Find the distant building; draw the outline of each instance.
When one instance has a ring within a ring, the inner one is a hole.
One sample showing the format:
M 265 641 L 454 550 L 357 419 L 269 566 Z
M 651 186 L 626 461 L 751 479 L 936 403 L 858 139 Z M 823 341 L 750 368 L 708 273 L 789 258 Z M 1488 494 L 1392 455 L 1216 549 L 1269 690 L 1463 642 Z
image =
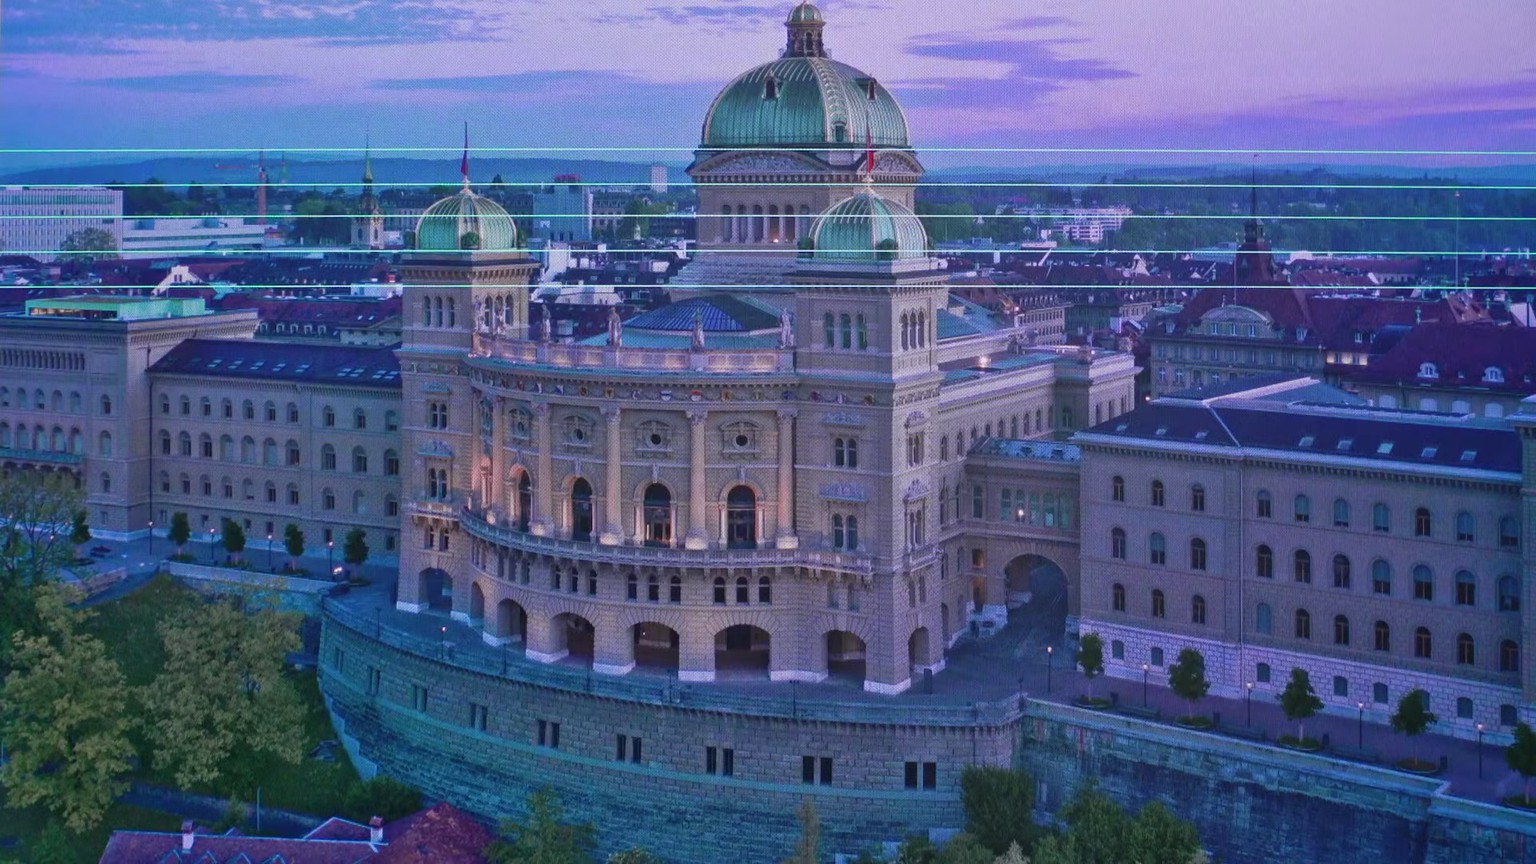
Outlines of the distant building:
M 663 194 L 667 193 L 669 187 L 668 172 L 667 166 L 660 164 L 653 164 L 650 169 L 650 191 L 657 194 Z
M 1536 330 L 1527 327 L 1486 324 L 1468 325 L 1436 321 L 1415 326 L 1365 368 L 1356 370 L 1345 379 L 1346 387 L 1380 407 L 1479 415 L 1496 419 L 1516 412 L 1525 397 L 1536 392 Z
M 530 239 L 553 242 L 578 243 L 591 242 L 593 235 L 593 193 L 580 183 L 580 177 L 575 175 L 562 175 L 553 183 L 535 190 L 532 195 L 532 215 L 530 221 Z
M 151 218 L 130 220 L 123 228 L 121 234 L 121 248 L 124 256 L 176 253 L 192 254 L 217 250 L 241 251 L 262 249 L 265 245 L 267 228 L 256 220 L 236 217 L 197 217 L 193 218 Z
M 65 239 L 75 232 L 90 228 L 100 229 L 111 235 L 119 247 L 123 241 L 123 195 L 120 190 L 99 188 L 7 187 L 0 190 L 0 251 L 29 255 L 41 261 L 57 260 Z

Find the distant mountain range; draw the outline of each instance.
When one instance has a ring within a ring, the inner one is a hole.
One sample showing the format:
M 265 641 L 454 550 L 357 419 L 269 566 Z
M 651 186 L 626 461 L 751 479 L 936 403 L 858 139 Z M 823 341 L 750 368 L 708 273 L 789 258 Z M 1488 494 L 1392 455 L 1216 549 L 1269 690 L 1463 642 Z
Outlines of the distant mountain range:
M 257 154 L 211 158 L 171 158 L 39 168 L 0 175 L 0 184 L 21 185 L 133 183 L 155 177 L 174 187 L 195 183 L 212 186 L 252 183 L 256 179 Z M 978 166 L 933 169 L 928 177 L 949 182 L 1007 182 L 1028 178 L 1076 186 L 1108 180 L 1193 180 L 1208 176 L 1242 174 L 1251 168 L 1247 163 L 1155 166 L 1123 164 L 1049 165 L 1008 168 Z M 619 186 L 642 186 L 650 183 L 650 164 L 614 161 L 485 157 L 471 159 L 472 178 L 482 184 L 499 174 L 509 184 L 550 183 L 556 175 L 578 174 L 585 183 Z M 1335 176 L 1367 176 L 1397 178 L 1435 177 L 1488 186 L 1536 185 L 1536 164 L 1426 168 L 1389 165 L 1296 164 L 1260 166 L 1264 173 L 1323 171 Z M 456 159 L 374 158 L 374 178 L 379 187 L 407 185 L 452 185 L 458 182 Z M 362 158 L 324 160 L 288 159 L 286 165 L 288 183 L 329 189 L 359 183 L 362 172 Z M 271 183 L 280 182 L 282 155 L 269 153 L 267 167 Z M 676 186 L 689 183 L 683 164 L 669 164 L 669 181 Z

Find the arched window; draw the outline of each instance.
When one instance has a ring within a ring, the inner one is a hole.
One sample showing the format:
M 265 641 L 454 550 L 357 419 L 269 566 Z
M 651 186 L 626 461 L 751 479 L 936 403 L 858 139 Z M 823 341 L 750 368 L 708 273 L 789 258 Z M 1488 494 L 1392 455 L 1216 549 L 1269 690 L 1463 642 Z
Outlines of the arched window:
M 1273 508 L 1273 500 L 1271 494 L 1266 490 L 1259 490 L 1256 497 L 1256 516 L 1259 518 L 1272 518 Z
M 1502 640 L 1500 644 L 1500 672 L 1520 672 L 1520 647 L 1518 643 L 1512 640 Z
M 682 600 L 682 582 L 680 577 L 673 575 L 669 581 L 669 604 L 681 604 Z
M 727 548 L 744 549 L 756 548 L 757 534 L 756 494 L 747 486 L 739 485 L 732 488 L 726 498 L 726 538 Z
M 1111 485 L 1111 496 L 1113 502 L 1125 502 L 1125 482 L 1122 476 L 1117 475 L 1112 478 Z
M 1390 533 L 1390 508 L 1386 503 L 1379 502 L 1373 505 L 1372 514 L 1372 530 L 1379 533 Z
M 1206 507 L 1206 494 L 1203 485 L 1199 484 L 1195 484 L 1191 487 L 1190 494 L 1190 507 L 1192 511 L 1199 512 L 1205 511 Z
M 713 581 L 713 603 L 717 605 L 722 605 L 727 602 L 726 581 L 724 577 L 717 577 Z
M 328 443 L 322 446 L 320 468 L 323 470 L 336 470 L 336 452 L 333 445 Z
M 1294 626 L 1295 638 L 1311 640 L 1310 613 L 1305 609 L 1299 609 L 1295 611 L 1294 622 Z
M 1415 510 L 1414 521 L 1414 536 L 1418 536 L 1425 537 L 1432 536 L 1432 516 L 1430 510 L 1424 507 L 1420 507 Z
M 384 454 L 384 472 L 386 476 L 398 476 L 400 472 L 400 461 L 397 451 L 391 449 L 387 449 Z
M 1126 592 L 1123 584 L 1115 582 L 1112 586 L 1112 611 L 1119 612 L 1124 612 L 1126 609 Z
M 664 484 L 652 483 L 645 488 L 642 500 L 645 545 L 663 547 L 672 545 L 672 503 L 670 491 Z
M 336 414 L 334 410 L 331 406 L 327 405 L 322 410 L 322 425 L 326 427 L 334 427 L 336 424 Z
M 182 431 L 178 437 L 180 455 L 186 457 L 192 456 L 192 439 L 188 432 Z
M 359 446 L 354 448 L 352 452 L 352 469 L 353 473 L 366 474 L 368 470 L 368 458 L 365 449 Z
M 1520 578 L 1507 574 L 1500 577 L 1497 584 L 1498 600 L 1498 611 L 1519 611 L 1521 607 L 1520 596 Z
M 1206 624 L 1207 610 L 1206 600 L 1200 595 L 1194 595 L 1191 600 L 1191 623 L 1201 625 Z
M 221 435 L 219 441 L 219 458 L 223 461 L 234 461 L 235 457 L 234 446 L 234 441 L 231 435 Z
M 1432 657 L 1432 637 L 1428 628 L 1422 626 L 1415 629 L 1414 637 L 1414 657 L 1428 659 Z
M 1456 646 L 1456 661 L 1458 665 L 1475 665 L 1475 643 L 1473 637 L 1467 633 L 1461 633 L 1457 635 Z
M 1434 597 L 1434 586 L 1433 573 L 1427 565 L 1418 565 L 1413 568 L 1412 574 L 1414 585 L 1414 598 L 1418 600 L 1433 601 Z
M 1350 526 L 1351 518 L 1350 505 L 1345 499 L 1339 498 L 1333 502 L 1333 521 L 1334 527 L 1346 528 Z
M 1158 618 L 1164 618 L 1166 615 L 1166 605 L 1164 592 L 1159 589 L 1154 589 L 1151 593 L 1151 616 Z
M 111 476 L 106 472 L 102 472 L 100 476 L 100 488 L 103 493 L 111 493 Z
M 1349 558 L 1342 554 L 1336 554 L 1332 560 L 1333 587 L 1343 589 L 1350 589 L 1352 580 L 1352 566 Z
M 750 603 L 750 585 L 746 576 L 738 576 L 735 581 L 735 603 L 740 604 L 746 604 Z
M 112 415 L 112 401 L 110 396 L 102 395 L 100 402 L 102 415 Z
M 1519 524 L 1514 516 L 1505 516 L 1500 519 L 1499 526 L 1499 544 L 1501 548 L 1519 548 Z
M 571 530 L 571 539 L 580 542 L 590 542 L 592 538 L 593 518 L 592 486 L 583 478 L 577 478 L 572 485 L 569 514 Z
M 1152 506 L 1163 507 L 1165 502 L 1165 487 L 1161 480 L 1152 480 L 1150 488 L 1150 502 Z
M 1260 602 L 1255 609 L 1255 628 L 1257 632 L 1266 635 L 1272 634 L 1273 622 L 1272 620 L 1273 616 L 1271 607 L 1266 603 Z
M 1455 521 L 1456 531 L 1456 541 L 1461 542 L 1475 542 L 1475 524 L 1474 517 L 1466 511 L 1462 511 L 1457 514 Z
M 242 419 L 249 421 L 253 421 L 256 419 L 254 403 L 250 400 L 245 400 L 242 404 Z
M 766 576 L 760 576 L 758 580 L 758 595 L 757 602 L 761 604 L 771 604 L 772 600 L 772 585 L 770 577 Z
M 858 518 L 853 515 L 849 515 L 846 520 L 847 529 L 846 538 L 846 549 L 853 551 L 859 549 Z
M 1390 625 L 1384 621 L 1379 620 L 1374 623 L 1373 632 L 1374 638 L 1373 647 L 1375 651 L 1388 652 L 1391 650 Z
M 1274 557 L 1272 549 L 1268 545 L 1260 544 L 1255 551 L 1255 567 L 1256 575 L 1261 578 L 1274 578 Z
M 354 411 L 354 429 L 367 429 L 367 416 L 364 409 L 359 408 Z
M 1127 556 L 1127 540 L 1126 533 L 1122 528 L 1116 527 L 1111 530 L 1111 556 L 1116 559 L 1125 560 Z
M 1391 566 L 1386 560 L 1377 558 L 1373 561 L 1371 567 L 1372 593 L 1384 596 L 1390 596 L 1392 592 L 1392 579 Z
M 855 327 L 856 331 L 856 346 L 858 350 L 867 350 L 869 345 L 868 340 L 868 330 L 864 315 L 860 313 L 856 315 Z
M 1297 494 L 1294 500 L 1294 521 L 1303 523 L 1310 522 L 1310 516 L 1311 510 L 1309 497 L 1304 494 Z
M 112 436 L 110 432 L 102 431 L 99 436 L 98 455 L 102 457 L 111 457 L 113 450 Z
M 823 315 L 824 343 L 824 348 L 831 349 L 835 347 L 835 319 L 833 313 L 828 312 Z
M 1476 606 L 1476 578 L 1470 571 L 1460 570 L 1454 575 L 1455 591 L 1455 604 L 1459 606 Z
M 853 346 L 852 322 L 851 315 L 847 313 L 842 313 L 839 319 L 841 340 L 840 347 L 845 350 L 851 350 Z
M 1207 570 L 1207 549 L 1205 541 L 1200 538 L 1193 538 L 1189 545 L 1189 565 L 1191 570 L 1202 571 Z
M 1347 647 L 1350 643 L 1350 623 L 1348 618 L 1343 615 L 1336 615 L 1334 620 L 1333 629 L 1333 638 L 1334 644 Z
M 1162 565 L 1166 564 L 1166 541 L 1164 537 L 1161 533 L 1154 532 L 1149 539 L 1149 557 L 1150 563 L 1157 565 Z
M 626 599 L 630 601 L 634 601 L 638 600 L 638 576 L 632 572 L 626 575 Z
M 646 588 L 646 601 L 653 603 L 660 603 L 660 584 L 659 577 L 655 575 L 651 575 L 647 577 Z
M 1297 550 L 1293 556 L 1293 580 L 1299 583 L 1310 584 L 1312 577 L 1310 553 L 1305 550 Z

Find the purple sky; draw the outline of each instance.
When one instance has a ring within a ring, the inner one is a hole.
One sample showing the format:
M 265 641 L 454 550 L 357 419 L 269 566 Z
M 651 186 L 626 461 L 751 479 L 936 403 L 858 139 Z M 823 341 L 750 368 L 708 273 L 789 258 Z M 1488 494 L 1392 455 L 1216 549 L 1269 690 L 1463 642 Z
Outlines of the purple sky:
M 777 56 L 789 0 L 693 0 L 692 4 L 615 0 L 5 0 L 0 9 L 0 148 L 249 148 L 358 147 L 368 126 L 375 147 L 457 147 L 462 120 L 469 120 L 477 146 L 552 148 L 571 155 L 686 161 L 711 96 L 738 72 Z M 825 0 L 828 53 L 875 75 L 894 90 L 907 111 L 915 142 L 930 166 L 1011 162 L 994 154 L 942 151 L 966 147 L 1221 148 L 1240 152 L 1201 160 L 1247 162 L 1246 152 L 1279 149 L 1514 151 L 1525 155 L 1450 159 L 1455 165 L 1536 161 L 1536 3 L 1531 0 L 1096 0 L 944 0 Z M 656 148 L 635 154 L 577 153 L 577 147 Z M 0 171 L 36 161 L 0 153 Z M 1092 156 L 1094 162 L 1136 161 L 1127 153 Z M 1042 153 L 1023 161 L 1057 165 L 1066 158 Z M 1358 156 L 1350 162 L 1404 162 L 1389 156 Z M 1317 161 L 1305 156 L 1275 156 L 1275 162 Z M 98 157 L 71 155 L 49 161 L 93 161 Z

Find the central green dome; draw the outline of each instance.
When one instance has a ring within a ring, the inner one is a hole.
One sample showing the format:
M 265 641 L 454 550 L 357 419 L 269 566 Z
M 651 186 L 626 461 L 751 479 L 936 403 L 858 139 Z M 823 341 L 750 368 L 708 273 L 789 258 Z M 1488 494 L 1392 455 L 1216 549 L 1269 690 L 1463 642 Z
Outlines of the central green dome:
M 426 251 L 509 251 L 517 249 L 517 231 L 512 217 L 495 201 L 472 192 L 467 186 L 458 193 L 435 202 L 424 211 L 416 226 L 416 249 Z
M 919 217 L 900 203 L 882 197 L 866 189 L 831 206 L 814 221 L 811 230 L 815 261 L 859 262 L 920 259 L 928 256 L 928 239 Z

